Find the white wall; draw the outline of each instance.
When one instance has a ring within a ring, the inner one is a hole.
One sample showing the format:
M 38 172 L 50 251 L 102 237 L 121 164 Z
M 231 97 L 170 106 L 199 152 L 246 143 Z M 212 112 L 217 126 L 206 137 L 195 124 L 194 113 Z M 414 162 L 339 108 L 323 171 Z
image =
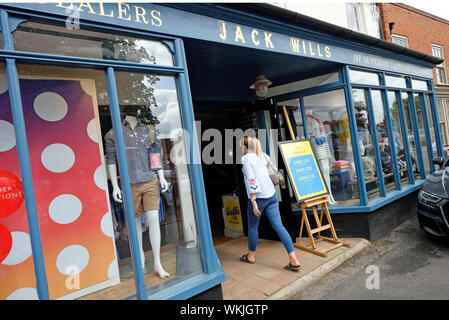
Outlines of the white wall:
M 345 2 L 328 2 L 330 3 L 322 2 L 297 2 L 291 1 L 283 2 L 279 1 L 270 3 L 317 19 L 343 27 L 348 29 L 347 11 Z M 362 23 L 363 33 L 375 37 L 380 38 L 379 25 L 379 20 L 380 18 L 377 7 L 374 3 L 358 3 L 360 7 L 360 11 Z

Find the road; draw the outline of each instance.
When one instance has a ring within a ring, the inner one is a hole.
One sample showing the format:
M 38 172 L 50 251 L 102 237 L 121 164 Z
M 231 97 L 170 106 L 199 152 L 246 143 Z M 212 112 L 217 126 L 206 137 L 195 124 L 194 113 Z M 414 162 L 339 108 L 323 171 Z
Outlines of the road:
M 434 239 L 419 229 L 417 218 L 413 218 L 401 225 L 385 237 L 373 243 L 358 254 L 344 263 L 314 284 L 291 298 L 297 300 L 392 300 L 405 299 L 418 300 L 449 299 L 449 241 L 442 239 Z

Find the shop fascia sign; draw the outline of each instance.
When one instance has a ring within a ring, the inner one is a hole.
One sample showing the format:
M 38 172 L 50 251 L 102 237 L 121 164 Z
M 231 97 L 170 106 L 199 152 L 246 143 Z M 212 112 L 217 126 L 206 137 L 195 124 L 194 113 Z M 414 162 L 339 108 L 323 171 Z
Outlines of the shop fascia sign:
M 167 34 L 168 35 L 199 39 L 288 54 L 358 66 L 371 68 L 400 73 L 432 78 L 432 69 L 401 61 L 324 43 L 319 42 L 303 37 L 287 35 L 273 32 L 189 12 L 161 5 L 149 3 L 123 3 L 58 2 L 54 3 L 23 3 L 19 4 L 9 3 L 1 4 L 5 6 L 22 8 L 66 16 L 68 24 L 72 25 L 78 21 L 83 20 L 96 21 L 119 26 Z

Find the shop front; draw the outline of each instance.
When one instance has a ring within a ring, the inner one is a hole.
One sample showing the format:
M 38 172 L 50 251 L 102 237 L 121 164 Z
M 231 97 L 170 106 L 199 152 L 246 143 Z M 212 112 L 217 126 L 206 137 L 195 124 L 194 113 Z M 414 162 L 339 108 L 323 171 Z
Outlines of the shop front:
M 330 209 L 339 235 L 361 236 L 373 240 L 407 216 L 398 209 L 416 195 L 427 175 L 436 169 L 431 159 L 444 154 L 432 78 L 432 68 L 439 60 L 410 50 L 404 53 L 394 45 L 347 33 L 322 24 L 311 25 L 307 18 L 269 5 L 252 5 L 84 3 L 1 4 L 0 141 L 0 284 L 0 299 L 185 299 L 199 297 L 219 298 L 225 276 L 213 244 L 222 233 L 227 214 L 223 210 L 223 199 L 237 199 L 241 210 L 228 209 L 234 216 L 241 211 L 240 223 L 246 226 L 246 203 L 239 157 L 238 135 L 248 129 L 255 131 L 274 163 L 283 169 L 277 143 L 284 140 L 310 138 L 330 189 Z M 284 223 L 293 239 L 299 235 L 299 211 L 289 184 L 278 190 Z M 261 71 L 272 83 L 265 97 L 259 99 L 249 87 Z M 260 236 L 275 239 L 266 221 L 261 220 Z

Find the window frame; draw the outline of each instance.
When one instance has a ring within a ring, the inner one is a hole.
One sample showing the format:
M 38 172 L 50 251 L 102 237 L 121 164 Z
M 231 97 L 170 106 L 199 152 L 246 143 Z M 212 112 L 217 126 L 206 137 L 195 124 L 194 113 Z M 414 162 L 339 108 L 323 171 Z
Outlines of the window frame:
M 364 29 L 361 8 L 359 3 L 346 3 L 346 8 L 347 18 L 348 28 L 355 31 L 363 33 Z M 352 13 L 356 13 L 354 18 Z M 355 20 L 357 21 L 352 21 L 353 18 L 357 19 Z M 357 27 L 356 25 L 358 25 L 358 29 Z
M 391 42 L 395 44 L 399 45 L 403 47 L 409 48 L 409 45 L 408 38 L 409 37 L 396 34 L 391 34 Z M 397 42 L 402 42 L 400 41 L 405 41 L 406 46 L 404 46 L 400 43 Z M 394 40 L 396 41 L 393 41 Z
M 449 85 L 448 84 L 447 72 L 445 62 L 444 60 L 443 62 L 435 67 L 435 72 L 436 80 L 437 84 Z M 444 59 L 444 50 L 443 46 L 432 43 L 431 46 L 432 51 L 432 55 L 441 59 Z M 438 70 L 442 69 L 444 77 L 444 81 L 442 82 L 439 81 Z M 441 55 L 435 55 L 434 53 L 438 51 L 440 51 Z

